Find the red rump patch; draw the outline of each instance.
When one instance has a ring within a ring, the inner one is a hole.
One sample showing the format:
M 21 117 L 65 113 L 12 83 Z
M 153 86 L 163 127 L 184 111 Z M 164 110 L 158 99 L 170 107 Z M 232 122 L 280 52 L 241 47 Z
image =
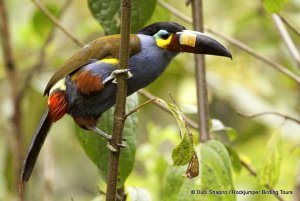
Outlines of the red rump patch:
M 93 75 L 88 71 L 82 71 L 77 75 L 76 80 L 77 89 L 82 93 L 89 95 L 93 93 L 101 91 L 104 87 L 102 81 L 102 80 L 99 76 L 95 75 Z
M 67 111 L 67 100 L 66 95 L 64 91 L 58 90 L 60 91 L 54 91 L 54 92 L 50 94 L 48 102 L 49 114 L 48 114 L 50 119 L 54 122 L 62 118 Z

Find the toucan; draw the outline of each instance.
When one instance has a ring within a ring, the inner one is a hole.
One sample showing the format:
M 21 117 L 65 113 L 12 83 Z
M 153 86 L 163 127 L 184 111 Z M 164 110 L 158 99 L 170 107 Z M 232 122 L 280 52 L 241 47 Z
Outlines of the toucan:
M 48 106 L 39 123 L 33 136 L 27 155 L 23 164 L 21 176 L 21 182 L 24 183 L 28 181 L 30 177 L 39 153 L 49 130 L 52 124 L 62 118 L 65 114 L 69 114 L 80 127 L 97 133 L 109 140 L 112 136 L 105 133 L 96 127 L 98 121 L 102 114 L 114 105 L 116 100 L 116 76 L 121 73 L 125 73 L 127 81 L 127 96 L 147 86 L 159 77 L 164 71 L 172 59 L 181 52 L 185 52 L 221 56 L 232 58 L 231 53 L 220 43 L 214 39 L 202 33 L 189 30 L 175 22 L 157 22 L 142 29 L 135 34 L 130 34 L 130 44 L 129 53 L 128 70 L 118 70 L 120 42 L 120 34 L 105 36 L 101 37 L 89 43 L 67 60 L 62 66 L 51 78 L 44 91 L 44 95 L 48 95 Z

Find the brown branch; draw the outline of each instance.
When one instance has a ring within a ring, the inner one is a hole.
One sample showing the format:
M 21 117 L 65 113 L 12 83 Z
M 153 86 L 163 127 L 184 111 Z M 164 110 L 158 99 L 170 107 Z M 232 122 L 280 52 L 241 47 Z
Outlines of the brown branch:
M 125 114 L 125 108 L 127 92 L 127 82 L 124 78 L 124 75 L 118 75 L 117 78 L 117 86 L 116 103 L 116 107 L 114 115 L 113 133 L 112 135 L 111 146 L 115 148 L 116 151 L 111 151 L 110 154 L 108 174 L 107 182 L 106 201 L 116 201 L 117 184 L 119 164 L 120 150 L 119 146 L 122 142 L 122 135 L 124 127 L 125 120 L 123 117 Z M 121 27 L 120 62 L 119 69 L 128 69 L 129 47 L 130 27 L 131 5 L 131 0 L 121 0 Z
M 22 163 L 21 163 L 23 156 L 24 145 L 23 140 L 22 120 L 22 116 L 21 105 L 19 99 L 17 98 L 18 88 L 17 73 L 15 61 L 13 57 L 13 52 L 11 44 L 11 38 L 9 26 L 9 22 L 4 1 L 5 0 L 0 0 L 0 32 L 2 40 L 2 49 L 4 61 L 4 65 L 8 80 L 11 90 L 11 97 L 13 105 L 13 112 L 11 120 L 12 126 L 12 134 L 9 134 L 8 137 L 10 145 L 11 152 L 13 157 L 12 166 L 13 171 L 11 175 L 13 179 L 13 185 L 15 188 L 15 192 L 17 192 L 18 186 L 18 180 L 21 168 Z M 23 201 L 23 194 L 19 194 L 19 199 Z
M 156 100 L 158 98 L 154 98 L 152 99 L 151 99 L 143 103 L 137 107 L 127 113 L 123 116 L 124 119 L 128 119 L 126 118 L 136 112 L 139 112 L 137 111 L 146 105 Z
M 285 119 L 285 120 L 289 120 L 294 122 L 300 125 L 300 119 L 295 118 L 287 115 L 276 112 L 268 111 L 267 112 L 263 112 L 255 114 L 251 114 L 251 115 L 244 114 L 240 112 L 236 112 L 240 115 L 245 117 L 252 118 L 258 117 L 266 115 L 274 115 L 279 116 Z
M 33 3 L 46 15 L 49 19 L 50 20 L 69 38 L 80 47 L 84 46 L 84 43 L 82 42 L 74 35 L 62 25 L 61 24 L 57 18 L 39 1 L 37 0 L 32 0 Z
M 207 89 L 206 74 L 205 58 L 204 55 L 200 55 L 194 54 L 195 66 L 196 85 L 197 97 L 197 103 L 198 113 L 197 111 L 199 130 L 199 138 L 201 142 L 204 142 L 210 139 L 209 131 L 209 109 Z M 194 30 L 198 31 L 203 32 L 203 11 L 202 0 L 192 0 L 191 3 L 192 7 L 193 25 Z
M 231 37 L 225 35 L 207 27 L 204 27 L 204 30 L 214 35 L 219 37 L 228 42 L 247 53 L 257 59 L 265 63 L 276 70 L 287 76 L 295 81 L 299 84 L 300 84 L 300 77 L 282 65 L 271 60 L 259 54 L 254 50 L 250 47 L 244 43 L 238 40 Z M 164 5 L 168 3 L 163 4 L 158 1 L 159 4 L 163 7 L 169 11 L 174 15 L 178 17 L 186 22 L 191 24 L 192 23 L 192 19 L 188 17 L 181 17 L 186 15 L 183 14 L 178 10 L 169 5 L 167 6 Z

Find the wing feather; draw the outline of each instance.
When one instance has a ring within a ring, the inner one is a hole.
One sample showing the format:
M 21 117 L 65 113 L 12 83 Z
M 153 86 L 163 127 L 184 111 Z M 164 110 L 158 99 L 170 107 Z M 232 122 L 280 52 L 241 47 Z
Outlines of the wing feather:
M 46 87 L 44 91 L 44 95 L 48 95 L 50 90 L 53 86 L 53 85 L 64 77 L 68 75 L 89 63 L 91 59 L 100 60 L 106 58 L 119 58 L 120 40 L 120 34 L 116 35 L 113 35 L 101 37 L 91 42 L 85 46 L 66 61 L 62 66 L 51 78 Z M 139 38 L 135 35 L 130 35 L 130 51 L 129 55 L 131 56 L 137 53 L 141 50 Z

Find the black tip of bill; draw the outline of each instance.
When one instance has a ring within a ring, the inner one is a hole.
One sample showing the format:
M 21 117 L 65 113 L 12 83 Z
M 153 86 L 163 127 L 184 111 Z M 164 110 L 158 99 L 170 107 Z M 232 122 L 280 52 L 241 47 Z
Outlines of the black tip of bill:
M 186 52 L 190 52 L 198 54 L 204 54 L 211 55 L 228 57 L 232 59 L 232 55 L 226 47 L 216 40 L 200 32 L 193 31 L 189 30 L 185 30 L 181 32 L 176 33 L 182 50 Z
M 232 55 L 228 49 L 222 44 L 216 40 L 206 35 L 202 34 L 198 34 L 197 37 L 196 43 L 196 47 L 199 47 L 204 53 L 204 54 L 220 56 L 228 57 L 231 59 L 232 59 Z

